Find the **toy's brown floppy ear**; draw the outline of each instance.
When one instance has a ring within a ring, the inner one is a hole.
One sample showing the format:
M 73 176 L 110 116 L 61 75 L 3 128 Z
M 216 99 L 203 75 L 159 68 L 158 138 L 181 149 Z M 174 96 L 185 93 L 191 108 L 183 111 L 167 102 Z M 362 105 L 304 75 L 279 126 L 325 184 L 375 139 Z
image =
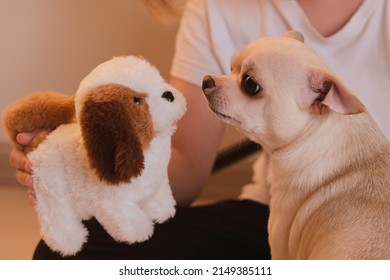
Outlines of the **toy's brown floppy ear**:
M 74 122 L 75 115 L 74 102 L 74 96 L 65 95 L 53 92 L 36 92 L 22 98 L 7 108 L 3 113 L 3 125 L 11 141 L 20 148 L 28 152 L 34 149 L 41 142 L 42 142 L 49 133 L 60 125 L 63 124 Z M 31 132 L 38 129 L 40 131 L 34 138 L 30 145 L 25 147 L 19 145 L 16 141 L 17 134 L 21 132 Z
M 135 120 L 132 115 L 131 111 L 135 105 L 134 98 L 130 89 L 123 86 L 113 84 L 109 84 L 92 89 L 86 96 L 84 103 L 81 108 L 80 117 L 80 122 L 84 143 L 88 156 L 91 167 L 95 169 L 100 179 L 114 185 L 120 183 L 129 183 L 131 179 L 140 175 L 144 168 L 144 157 L 142 144 L 134 125 Z
M 327 107 L 331 110 L 338 113 L 343 114 L 356 114 L 361 113 L 365 111 L 365 107 L 358 98 L 354 96 L 352 92 L 346 87 L 340 79 L 330 72 L 325 70 L 319 69 L 314 69 L 309 79 L 309 83 L 311 90 L 317 95 L 315 99 L 311 103 L 311 110 L 316 113 L 321 114 L 323 106 Z

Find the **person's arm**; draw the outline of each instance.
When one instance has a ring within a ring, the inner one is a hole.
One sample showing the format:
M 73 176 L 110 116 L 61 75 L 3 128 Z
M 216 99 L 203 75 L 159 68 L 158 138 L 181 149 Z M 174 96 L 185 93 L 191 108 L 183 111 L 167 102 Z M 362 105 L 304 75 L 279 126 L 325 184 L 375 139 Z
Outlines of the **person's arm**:
M 210 175 L 218 150 L 224 130 L 224 124 L 216 118 L 209 108 L 200 86 L 192 84 L 181 79 L 172 77 L 170 83 L 185 95 L 187 102 L 187 111 L 183 118 L 179 121 L 177 130 L 172 139 L 172 154 L 169 171 L 170 182 L 174 196 L 179 206 L 185 206 L 190 204 L 199 194 Z

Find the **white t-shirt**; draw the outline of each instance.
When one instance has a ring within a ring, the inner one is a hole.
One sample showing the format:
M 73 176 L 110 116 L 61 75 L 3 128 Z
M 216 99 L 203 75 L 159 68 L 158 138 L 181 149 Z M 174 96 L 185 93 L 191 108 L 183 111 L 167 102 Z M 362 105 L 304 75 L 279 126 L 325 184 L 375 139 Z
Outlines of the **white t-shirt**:
M 386 135 L 390 139 L 390 5 L 390 1 L 384 0 L 365 0 L 354 15 L 342 29 L 330 37 L 324 37 L 314 29 L 297 1 L 289 0 L 189 0 L 182 18 L 176 42 L 176 48 L 171 71 L 171 75 L 200 86 L 204 75 L 209 74 L 213 75 L 228 74 L 230 70 L 230 60 L 232 55 L 247 43 L 262 36 L 279 36 L 289 29 L 297 30 L 304 35 L 306 44 L 312 48 L 325 60 L 327 64 L 363 102 Z M 244 187 L 241 198 L 251 199 L 261 202 L 267 202 L 267 196 L 263 190 L 265 157 L 261 156 L 255 165 L 254 183 Z

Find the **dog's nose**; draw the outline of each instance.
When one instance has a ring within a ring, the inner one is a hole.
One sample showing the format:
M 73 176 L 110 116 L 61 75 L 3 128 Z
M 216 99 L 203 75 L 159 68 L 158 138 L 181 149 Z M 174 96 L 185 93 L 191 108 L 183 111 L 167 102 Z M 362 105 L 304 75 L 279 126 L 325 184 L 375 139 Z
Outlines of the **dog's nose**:
M 212 88 L 216 86 L 214 79 L 209 75 L 206 75 L 203 79 L 202 85 L 202 89 L 204 92 L 207 88 L 208 89 Z
M 165 91 L 161 97 L 165 99 L 169 102 L 170 102 L 170 103 L 174 101 L 175 98 L 174 97 L 173 93 L 170 91 Z

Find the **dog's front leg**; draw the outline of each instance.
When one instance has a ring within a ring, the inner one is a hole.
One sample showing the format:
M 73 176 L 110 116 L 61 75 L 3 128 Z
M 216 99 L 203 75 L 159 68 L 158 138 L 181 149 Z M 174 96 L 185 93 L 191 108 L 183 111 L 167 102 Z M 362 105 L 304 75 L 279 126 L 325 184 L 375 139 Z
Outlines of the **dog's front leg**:
M 108 195 L 100 201 L 100 206 L 96 208 L 95 216 L 98 221 L 115 240 L 123 242 L 132 243 L 141 242 L 147 240 L 152 235 L 154 226 L 148 215 L 141 209 L 137 203 L 132 200 L 129 196 L 123 193 L 118 193 L 114 195 Z
M 158 190 L 152 197 L 148 199 L 142 204 L 142 208 L 145 212 L 150 218 L 152 220 L 158 223 L 164 222 L 170 218 L 174 216 L 176 210 L 175 207 L 176 203 L 173 197 L 170 186 L 167 179 L 163 182 L 158 186 Z
M 288 250 L 289 245 L 288 244 L 288 237 L 289 227 L 287 222 L 281 219 L 271 211 L 268 227 L 269 235 L 269 240 L 271 251 L 271 255 L 272 259 L 279 260 L 284 260 L 289 259 Z

